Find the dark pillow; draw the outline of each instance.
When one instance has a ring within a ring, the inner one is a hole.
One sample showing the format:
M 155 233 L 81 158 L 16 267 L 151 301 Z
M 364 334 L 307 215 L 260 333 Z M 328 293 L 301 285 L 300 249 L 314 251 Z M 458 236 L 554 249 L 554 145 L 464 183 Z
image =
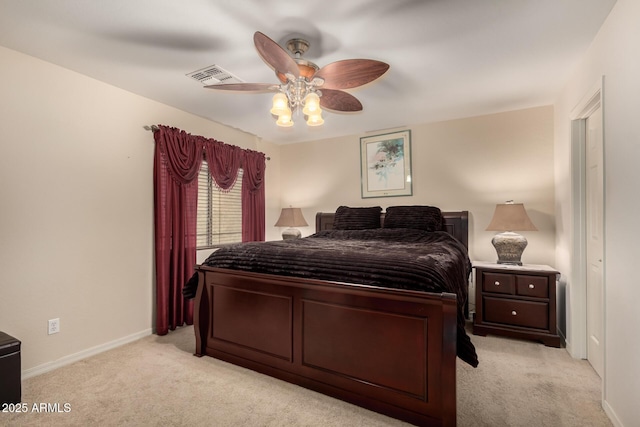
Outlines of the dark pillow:
M 381 223 L 380 218 L 382 210 L 381 206 L 371 207 L 353 207 L 341 206 L 336 210 L 334 218 L 333 229 L 338 230 L 359 230 L 381 228 Z
M 429 206 L 393 206 L 387 208 L 384 219 L 384 228 L 405 228 L 416 229 L 430 232 L 443 230 L 443 218 L 440 208 Z

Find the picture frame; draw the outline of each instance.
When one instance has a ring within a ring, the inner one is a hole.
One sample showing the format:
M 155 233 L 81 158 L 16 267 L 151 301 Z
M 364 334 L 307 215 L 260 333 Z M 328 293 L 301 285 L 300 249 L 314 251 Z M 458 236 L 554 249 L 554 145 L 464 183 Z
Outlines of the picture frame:
M 370 136 L 360 137 L 361 177 L 361 190 L 362 198 L 412 196 L 411 157 L 411 130 L 405 130 L 396 132 Z

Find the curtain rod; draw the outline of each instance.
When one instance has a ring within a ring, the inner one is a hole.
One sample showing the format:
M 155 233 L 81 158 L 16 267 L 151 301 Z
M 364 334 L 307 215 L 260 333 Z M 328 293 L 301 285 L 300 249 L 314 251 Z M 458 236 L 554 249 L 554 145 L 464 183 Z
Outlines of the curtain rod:
M 155 131 L 159 130 L 159 127 L 155 125 L 145 125 L 144 128 L 145 130 L 150 131 Z M 270 157 L 266 157 L 265 156 L 266 160 L 271 160 Z

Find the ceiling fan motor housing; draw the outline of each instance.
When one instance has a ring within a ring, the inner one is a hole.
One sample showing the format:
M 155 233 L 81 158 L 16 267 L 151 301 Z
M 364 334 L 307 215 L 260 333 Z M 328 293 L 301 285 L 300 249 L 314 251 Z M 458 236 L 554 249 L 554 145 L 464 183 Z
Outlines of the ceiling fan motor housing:
M 319 68 L 316 64 L 301 57 L 309 48 L 309 42 L 306 40 L 298 38 L 294 38 L 289 40 L 286 45 L 287 49 L 294 55 L 293 59 L 296 63 L 300 72 L 300 76 L 310 81 Z M 285 74 L 277 70 L 276 71 L 276 75 L 282 83 L 287 83 L 288 80 Z
M 287 48 L 294 56 L 299 57 L 306 53 L 309 48 L 310 44 L 308 41 L 300 38 L 293 38 L 288 41 L 286 45 Z

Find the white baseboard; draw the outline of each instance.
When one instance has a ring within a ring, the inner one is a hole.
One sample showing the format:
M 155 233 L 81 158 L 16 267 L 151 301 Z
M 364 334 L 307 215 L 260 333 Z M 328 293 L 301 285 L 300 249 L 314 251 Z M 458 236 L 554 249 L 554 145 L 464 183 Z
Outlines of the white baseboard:
M 61 358 L 52 362 L 48 362 L 26 370 L 22 370 L 22 380 L 45 373 L 95 355 L 115 348 L 142 338 L 152 334 L 152 329 L 150 328 L 94 347 L 92 347 L 81 351 Z
M 561 339 L 563 343 L 564 341 L 565 349 L 569 354 L 572 357 L 574 357 L 572 350 L 571 342 L 567 340 L 567 339 L 565 335 L 558 327 L 557 332 Z
M 622 423 L 618 417 L 617 416 L 615 412 L 611 407 L 605 399 L 602 404 L 604 410 L 607 415 L 612 422 L 612 424 L 616 427 L 624 427 Z

